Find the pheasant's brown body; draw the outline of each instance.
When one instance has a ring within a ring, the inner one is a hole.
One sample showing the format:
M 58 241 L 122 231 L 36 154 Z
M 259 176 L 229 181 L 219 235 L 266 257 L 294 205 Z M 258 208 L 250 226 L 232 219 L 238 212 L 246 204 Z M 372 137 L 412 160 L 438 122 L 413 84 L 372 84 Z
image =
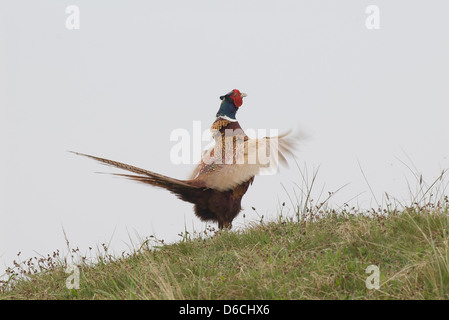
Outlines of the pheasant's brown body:
M 195 204 L 194 209 L 197 216 L 204 221 L 217 221 L 220 229 L 224 227 L 230 228 L 233 220 L 241 210 L 241 201 L 249 186 L 253 181 L 255 177 L 251 177 L 249 180 L 242 183 L 230 190 L 220 191 L 208 188 L 199 193 L 197 198 L 193 201 L 185 200 Z M 227 130 L 228 136 L 241 136 L 244 141 L 249 137 L 245 134 L 237 121 L 233 122 L 219 118 L 211 125 L 211 131 L 215 133 L 215 144 L 221 144 L 222 156 L 221 164 L 226 162 L 225 155 L 227 142 L 225 135 Z M 207 175 L 212 173 L 221 167 L 214 162 L 207 165 L 203 160 L 197 169 L 199 175 L 191 181 L 192 183 L 201 186 L 204 178 L 207 180 Z M 232 155 L 235 155 L 236 143 L 236 139 L 231 139 L 232 147 L 233 151 Z M 210 154 L 213 158 L 215 150 L 213 148 Z
M 282 153 L 288 152 L 291 145 L 283 135 L 275 138 L 249 139 L 235 119 L 227 119 L 227 116 L 220 116 L 220 111 L 224 108 L 234 108 L 233 115 L 241 104 L 241 97 L 247 96 L 236 90 L 221 98 L 223 103 L 211 128 L 215 142 L 215 147 L 203 153 L 202 161 L 197 167 L 189 180 L 180 180 L 172 178 L 126 164 L 106 159 L 80 153 L 76 153 L 115 167 L 135 173 L 135 175 L 125 174 L 114 174 L 147 184 L 167 189 L 181 199 L 194 204 L 194 211 L 197 217 L 204 221 L 210 221 L 217 222 L 220 229 L 231 227 L 233 219 L 241 212 L 241 200 L 254 180 L 254 176 L 262 169 L 268 165 L 258 162 L 252 163 L 248 158 L 253 158 L 255 146 L 264 145 L 265 147 L 275 140 L 280 142 L 278 154 L 282 163 L 286 160 Z M 243 159 L 245 163 L 240 163 L 237 159 Z

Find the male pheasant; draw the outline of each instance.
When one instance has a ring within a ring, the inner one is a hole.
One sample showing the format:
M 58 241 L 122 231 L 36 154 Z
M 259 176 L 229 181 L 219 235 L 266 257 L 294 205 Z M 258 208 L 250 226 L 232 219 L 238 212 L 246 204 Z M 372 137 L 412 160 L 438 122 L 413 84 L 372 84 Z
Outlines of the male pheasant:
M 241 212 L 241 201 L 249 186 L 254 181 L 254 177 L 262 170 L 276 168 L 279 162 L 286 164 L 285 155 L 293 152 L 295 140 L 286 134 L 275 137 L 267 137 L 256 139 L 251 139 L 246 135 L 236 119 L 236 113 L 241 106 L 246 95 L 235 89 L 220 98 L 222 102 L 211 127 L 215 142 L 215 146 L 203 152 L 202 159 L 189 180 L 179 180 L 119 162 L 81 153 L 75 153 L 121 169 L 135 173 L 133 174 L 113 174 L 147 184 L 167 189 L 181 199 L 194 204 L 194 211 L 197 217 L 204 221 L 218 222 L 218 229 L 231 228 L 233 219 Z

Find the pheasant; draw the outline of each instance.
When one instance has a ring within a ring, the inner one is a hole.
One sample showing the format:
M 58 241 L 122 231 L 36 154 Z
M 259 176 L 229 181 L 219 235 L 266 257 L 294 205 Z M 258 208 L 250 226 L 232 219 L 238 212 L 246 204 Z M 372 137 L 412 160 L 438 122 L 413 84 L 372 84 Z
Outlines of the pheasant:
M 287 164 L 285 156 L 293 152 L 295 145 L 295 140 L 290 137 L 288 133 L 275 137 L 267 137 L 255 139 L 250 139 L 244 132 L 236 118 L 236 113 L 242 105 L 245 94 L 236 89 L 220 97 L 221 103 L 214 122 L 210 128 L 215 141 L 214 146 L 203 152 L 201 160 L 188 180 L 179 180 L 123 163 L 77 152 L 72 152 L 78 155 L 87 157 L 108 165 L 134 173 L 135 174 L 112 173 L 112 174 L 150 185 L 166 189 L 173 193 L 182 200 L 194 204 L 194 211 L 197 217 L 203 221 L 217 222 L 220 230 L 232 227 L 232 222 L 241 210 L 241 200 L 254 180 L 255 175 L 259 174 L 263 170 L 277 168 L 278 163 Z

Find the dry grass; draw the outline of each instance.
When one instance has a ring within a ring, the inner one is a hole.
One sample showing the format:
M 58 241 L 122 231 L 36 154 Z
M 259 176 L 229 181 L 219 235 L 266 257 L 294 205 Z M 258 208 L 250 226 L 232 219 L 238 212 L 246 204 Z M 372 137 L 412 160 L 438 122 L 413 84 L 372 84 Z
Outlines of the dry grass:
M 449 298 L 449 216 L 447 206 L 430 210 L 411 208 L 402 212 L 392 212 L 387 215 L 356 215 L 328 213 L 317 218 L 312 222 L 281 218 L 277 221 L 258 223 L 245 230 L 216 234 L 212 231 L 193 236 L 187 235 L 178 243 L 156 247 L 147 240 L 140 249 L 120 257 L 113 257 L 104 252 L 95 264 L 87 263 L 85 257 L 80 257 L 80 289 L 68 290 L 65 285 L 67 263 L 55 256 L 45 270 L 29 276 L 28 281 L 15 281 L 12 289 L 4 289 L 0 297 L 4 299 L 445 299 Z M 365 270 L 368 265 L 377 265 L 380 269 L 380 290 L 368 290 L 365 285 L 366 274 Z M 23 262 L 21 268 L 15 268 L 15 277 L 19 276 L 18 270 L 26 271 Z
M 449 299 L 449 199 L 444 195 L 445 188 L 438 187 L 435 192 L 435 183 L 428 186 L 419 177 L 419 189 L 411 204 L 407 206 L 387 195 L 389 203 L 382 208 L 363 211 L 344 205 L 338 210 L 327 207 L 326 203 L 332 193 L 322 201 L 313 201 L 310 195 L 317 174 L 312 175 L 312 182 L 303 174 L 304 185 L 300 187 L 298 201 L 291 204 L 297 209 L 293 216 L 285 216 L 282 203 L 278 220 L 265 222 L 263 218 L 242 230 L 217 232 L 212 228 L 193 234 L 181 234 L 182 240 L 169 246 L 151 236 L 131 252 L 115 257 L 109 254 L 107 245 L 103 244 L 93 258 L 82 255 L 78 249 L 71 249 L 67 240 L 70 257 L 61 257 L 58 251 L 45 257 L 21 260 L 20 255 L 8 272 L 10 279 L 1 285 L 0 299 Z M 66 266 L 75 262 L 80 271 L 80 289 L 66 289 Z M 368 275 L 364 272 L 370 264 L 380 268 L 380 289 L 367 289 L 365 282 Z

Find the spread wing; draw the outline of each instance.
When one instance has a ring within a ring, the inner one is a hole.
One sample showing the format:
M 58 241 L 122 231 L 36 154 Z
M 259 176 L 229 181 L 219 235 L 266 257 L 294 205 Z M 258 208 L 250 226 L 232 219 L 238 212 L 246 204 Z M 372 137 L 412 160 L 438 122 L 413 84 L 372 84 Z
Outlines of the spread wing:
M 241 143 L 235 143 L 231 157 L 223 156 L 221 152 L 216 152 L 216 145 L 212 148 L 203 152 L 201 164 L 196 168 L 192 176 L 199 180 L 203 181 L 207 187 L 221 191 L 230 190 L 243 183 L 249 180 L 257 174 L 266 173 L 273 173 L 277 172 L 279 164 L 288 165 L 286 156 L 293 154 L 299 137 L 297 135 L 293 136 L 288 132 L 279 136 L 254 139 L 241 140 Z

